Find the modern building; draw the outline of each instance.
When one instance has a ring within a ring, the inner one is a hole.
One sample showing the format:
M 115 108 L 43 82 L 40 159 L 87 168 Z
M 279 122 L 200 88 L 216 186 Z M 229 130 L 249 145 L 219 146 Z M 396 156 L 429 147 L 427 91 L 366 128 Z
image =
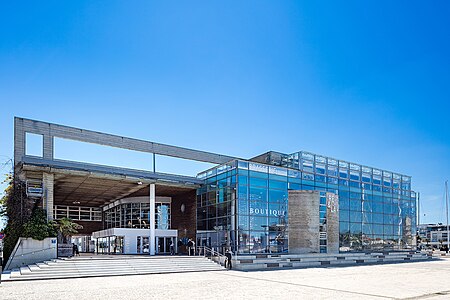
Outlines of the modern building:
M 418 230 L 417 231 L 418 238 L 420 239 L 420 245 L 423 249 L 428 248 L 441 249 L 446 247 L 449 248 L 447 236 L 448 234 L 448 230 L 447 225 L 443 225 L 441 222 L 437 224 L 421 224 L 417 226 Z
M 15 118 L 14 153 L 16 178 L 26 182 L 29 198 L 40 202 L 50 219 L 70 218 L 84 226 L 74 240 L 84 252 L 138 254 L 168 254 L 170 242 L 184 246 L 190 237 L 199 246 L 212 247 L 222 252 L 229 248 L 238 253 L 291 253 L 386 250 L 407 250 L 415 248 L 416 220 L 416 194 L 411 188 L 411 177 L 396 173 L 302 151 L 291 154 L 268 152 L 250 159 L 245 159 L 173 146 L 21 118 Z M 154 161 L 160 156 L 210 163 L 216 166 L 195 176 L 187 176 L 157 172 L 154 162 L 153 171 L 138 170 L 58 159 L 54 156 L 55 139 L 66 139 L 143 152 L 152 154 Z M 42 155 L 38 157 L 25 153 L 28 135 L 37 135 L 42 140 Z

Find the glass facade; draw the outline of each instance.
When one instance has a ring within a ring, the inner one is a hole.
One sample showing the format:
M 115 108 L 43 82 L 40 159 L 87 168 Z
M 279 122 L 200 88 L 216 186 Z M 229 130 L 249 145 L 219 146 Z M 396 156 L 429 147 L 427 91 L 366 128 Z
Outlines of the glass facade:
M 215 247 L 229 247 L 240 253 L 276 253 L 288 251 L 288 190 L 313 190 L 336 193 L 339 197 L 340 251 L 389 250 L 411 249 L 415 246 L 416 218 L 416 195 L 411 189 L 411 177 L 334 159 L 306 152 L 297 152 L 289 155 L 270 152 L 248 161 L 237 160 L 199 174 L 199 178 L 205 179 L 205 185 L 197 191 L 197 226 L 199 241 L 204 244 Z M 324 208 L 320 207 L 321 222 L 325 222 Z M 321 251 L 326 253 L 326 241 L 321 241 Z
M 118 204 L 104 212 L 105 220 L 105 229 L 112 228 L 135 228 L 150 229 L 150 217 L 149 213 L 150 207 L 150 203 L 127 203 L 125 204 Z M 170 229 L 170 203 L 157 203 L 155 205 L 155 229 Z

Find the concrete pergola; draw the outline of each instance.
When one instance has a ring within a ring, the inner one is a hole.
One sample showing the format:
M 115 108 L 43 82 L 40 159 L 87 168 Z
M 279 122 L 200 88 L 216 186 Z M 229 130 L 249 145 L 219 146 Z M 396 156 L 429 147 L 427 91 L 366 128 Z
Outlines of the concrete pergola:
M 43 207 L 46 211 L 49 220 L 53 219 L 53 211 L 54 203 L 69 205 L 75 201 L 87 206 L 102 206 L 131 195 L 148 195 L 151 211 L 155 210 L 156 188 L 161 195 L 167 194 L 174 195 L 197 189 L 204 182 L 194 177 L 162 173 L 138 170 L 55 159 L 54 154 L 54 137 L 142 152 L 166 156 L 216 164 L 222 164 L 237 158 L 218 154 L 163 144 L 72 127 L 16 117 L 14 121 L 14 165 L 15 175 L 24 180 L 35 179 L 42 180 L 43 186 Z M 42 157 L 31 156 L 26 154 L 26 133 L 42 135 L 43 139 Z M 150 214 L 150 254 L 155 255 L 155 225 L 154 214 Z

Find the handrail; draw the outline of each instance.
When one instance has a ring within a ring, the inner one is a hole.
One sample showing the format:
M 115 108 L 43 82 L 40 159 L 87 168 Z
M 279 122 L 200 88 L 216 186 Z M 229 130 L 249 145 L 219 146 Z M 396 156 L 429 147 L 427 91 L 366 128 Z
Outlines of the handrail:
M 48 250 L 55 249 L 55 247 L 50 247 L 48 248 L 42 249 L 26 253 L 22 253 L 20 256 L 26 256 L 24 255 L 34 254 L 40 252 L 42 252 Z
M 23 238 L 19 238 L 19 240 L 14 250 L 14 253 L 10 255 L 10 256 L 5 266 L 5 270 L 8 270 L 10 265 L 15 257 L 16 257 L 17 251 L 22 243 L 24 239 Z M 20 254 L 21 257 L 32 254 L 34 254 L 45 251 L 53 249 L 56 249 L 53 247 L 48 247 L 50 248 L 41 249 L 25 253 Z
M 196 248 L 201 249 L 204 257 L 206 257 L 214 261 L 220 265 L 224 266 L 225 264 L 225 262 L 226 256 L 217 251 L 214 250 L 214 249 L 204 246 L 200 246 Z M 198 251 L 199 255 L 201 255 L 200 252 L 201 251 Z M 217 261 L 214 259 L 217 258 Z
M 14 249 L 14 253 L 11 253 L 5 266 L 5 270 L 8 270 L 11 263 L 18 249 L 22 243 L 23 239 L 19 237 L 18 243 L 16 243 L 16 245 Z

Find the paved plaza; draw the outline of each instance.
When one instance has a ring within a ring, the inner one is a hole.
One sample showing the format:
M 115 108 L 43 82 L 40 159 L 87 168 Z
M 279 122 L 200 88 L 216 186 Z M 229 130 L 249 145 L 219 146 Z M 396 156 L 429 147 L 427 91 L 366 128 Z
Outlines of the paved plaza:
M 12 282 L 3 282 L 0 287 L 0 299 L 138 299 L 299 299 L 450 299 L 450 258 L 432 261 L 409 263 L 330 268 L 317 268 L 252 272 L 223 271 L 127 276 L 120 276 L 89 278 Z

